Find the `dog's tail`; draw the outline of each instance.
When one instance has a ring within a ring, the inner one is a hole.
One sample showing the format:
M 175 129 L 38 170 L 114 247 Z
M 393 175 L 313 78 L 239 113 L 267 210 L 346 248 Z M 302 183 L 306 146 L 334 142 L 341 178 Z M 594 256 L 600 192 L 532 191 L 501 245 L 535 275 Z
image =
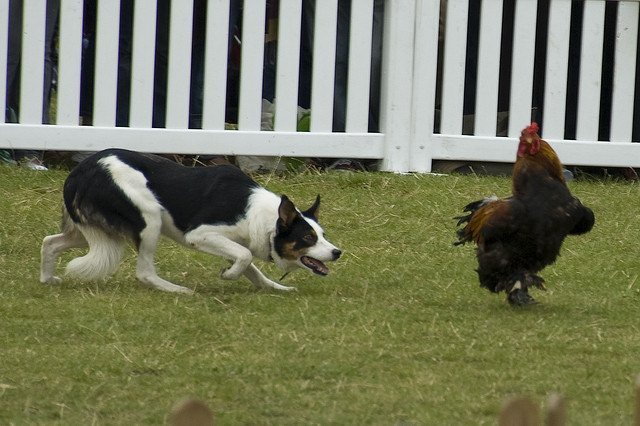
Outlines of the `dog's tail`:
M 117 269 L 120 263 L 123 253 L 126 241 L 121 237 L 111 235 L 99 228 L 88 225 L 81 225 L 73 223 L 73 226 L 83 234 L 89 246 L 89 251 L 86 255 L 71 260 L 66 267 L 66 274 L 73 277 L 84 280 L 96 280 L 107 277 Z

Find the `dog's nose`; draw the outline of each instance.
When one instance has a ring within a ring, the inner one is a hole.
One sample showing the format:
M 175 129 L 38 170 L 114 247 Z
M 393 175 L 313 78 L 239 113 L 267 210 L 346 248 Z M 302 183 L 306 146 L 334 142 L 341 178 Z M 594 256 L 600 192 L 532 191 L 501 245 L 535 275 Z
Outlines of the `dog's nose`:
M 332 253 L 334 260 L 336 260 L 341 256 L 342 252 L 342 251 L 338 249 L 334 249 L 333 248 Z

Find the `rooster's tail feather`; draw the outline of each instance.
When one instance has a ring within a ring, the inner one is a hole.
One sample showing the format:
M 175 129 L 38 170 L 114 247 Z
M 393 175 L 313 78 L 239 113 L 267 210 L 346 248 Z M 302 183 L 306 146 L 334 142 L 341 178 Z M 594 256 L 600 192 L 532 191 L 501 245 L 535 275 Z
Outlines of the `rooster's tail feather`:
M 464 207 L 463 212 L 467 212 L 469 214 L 454 217 L 454 220 L 458 221 L 456 226 L 460 227 L 462 225 L 470 222 L 471 219 L 476 211 L 485 205 L 498 200 L 498 197 L 494 195 L 494 196 L 489 197 L 469 203 Z M 458 240 L 452 244 L 457 245 L 461 245 L 472 240 L 472 234 L 467 231 L 466 226 L 456 231 Z

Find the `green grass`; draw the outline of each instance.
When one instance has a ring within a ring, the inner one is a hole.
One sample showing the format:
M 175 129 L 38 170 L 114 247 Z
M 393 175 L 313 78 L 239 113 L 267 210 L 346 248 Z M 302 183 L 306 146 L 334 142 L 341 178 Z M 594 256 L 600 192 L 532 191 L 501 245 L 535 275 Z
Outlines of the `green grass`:
M 133 252 L 129 252 L 118 274 L 103 283 L 66 282 L 55 288 L 38 283 L 40 242 L 44 236 L 58 231 L 64 170 L 38 173 L 0 166 L 0 424 L 162 424 L 173 403 L 191 394 L 207 402 L 222 424 L 496 424 L 501 403 L 512 394 L 527 394 L 543 406 L 549 394 L 560 391 L 567 399 L 570 424 L 630 424 L 633 417 L 633 382 L 640 371 L 640 256 L 640 186 L 612 181 L 571 182 L 571 190 L 596 213 L 596 226 L 590 234 L 567 239 L 558 262 L 542 272 L 550 291 L 533 295 L 542 303 L 528 309 L 512 309 L 499 297 L 478 287 L 473 246 L 454 247 L 454 217 L 466 203 L 488 194 L 507 195 L 511 183 L 508 178 L 480 178 L 473 176 L 426 176 L 361 173 L 304 173 L 287 177 L 259 176 L 259 180 L 274 192 L 287 193 L 302 209 L 309 206 L 318 192 L 323 195 L 320 219 L 331 240 L 346 252 L 324 280 L 299 270 L 283 281 L 298 288 L 294 294 L 255 290 L 246 280 L 227 282 L 217 278 L 224 261 L 164 241 L 156 258 L 161 276 L 196 289 L 195 296 L 173 295 L 141 288 L 135 281 Z M 279 278 L 279 273 L 269 265 L 260 265 L 269 276 Z M 64 255 L 60 267 L 80 252 Z

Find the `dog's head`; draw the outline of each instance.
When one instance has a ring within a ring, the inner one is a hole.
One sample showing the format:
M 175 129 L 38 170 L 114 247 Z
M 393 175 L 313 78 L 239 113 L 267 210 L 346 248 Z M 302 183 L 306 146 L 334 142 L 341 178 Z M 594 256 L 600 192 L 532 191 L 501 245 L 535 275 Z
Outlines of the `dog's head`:
M 323 230 L 318 223 L 318 216 L 320 201 L 320 196 L 318 195 L 315 202 L 308 210 L 300 212 L 286 196 L 282 195 L 279 207 L 273 246 L 274 252 L 272 256 L 276 264 L 282 269 L 287 272 L 299 267 L 307 269 L 318 275 L 327 275 L 329 270 L 324 262 L 337 260 L 341 256 L 342 251 L 325 239 Z

